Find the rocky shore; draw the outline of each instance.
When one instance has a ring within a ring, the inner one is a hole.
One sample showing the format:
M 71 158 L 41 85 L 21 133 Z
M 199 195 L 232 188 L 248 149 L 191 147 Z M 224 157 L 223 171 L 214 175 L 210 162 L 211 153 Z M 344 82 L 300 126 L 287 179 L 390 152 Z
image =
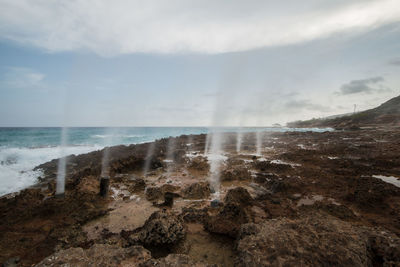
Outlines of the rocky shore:
M 221 187 L 218 201 L 209 183 L 210 161 L 204 154 L 206 135 L 193 135 L 161 140 L 152 143 L 110 147 L 110 186 L 109 197 L 99 197 L 99 183 L 103 151 L 68 157 L 66 191 L 63 197 L 54 196 L 57 159 L 38 166 L 44 174 L 36 186 L 0 198 L 0 262 L 5 266 L 310 266 L 400 266 L 400 128 L 386 127 L 350 131 L 262 133 L 262 155 L 255 155 L 256 147 L 255 133 L 248 133 L 243 136 L 242 151 L 236 152 L 236 133 L 225 133 L 223 139 L 224 157 L 220 173 Z M 166 160 L 169 143 L 175 144 L 171 160 Z M 150 170 L 144 175 L 143 170 L 146 160 Z M 150 159 L 148 153 L 151 145 L 154 152 Z

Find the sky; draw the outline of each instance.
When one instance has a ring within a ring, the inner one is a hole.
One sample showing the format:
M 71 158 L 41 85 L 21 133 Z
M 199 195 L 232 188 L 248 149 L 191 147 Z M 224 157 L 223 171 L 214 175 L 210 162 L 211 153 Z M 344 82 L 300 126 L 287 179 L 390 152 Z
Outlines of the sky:
M 267 126 L 273 124 L 354 112 L 372 108 L 400 94 L 400 6 L 397 0 L 288 0 L 284 1 L 256 0 L 202 0 L 129 0 L 75 0 L 71 1 L 29 0 L 0 0 L 0 127 L 27 126 Z

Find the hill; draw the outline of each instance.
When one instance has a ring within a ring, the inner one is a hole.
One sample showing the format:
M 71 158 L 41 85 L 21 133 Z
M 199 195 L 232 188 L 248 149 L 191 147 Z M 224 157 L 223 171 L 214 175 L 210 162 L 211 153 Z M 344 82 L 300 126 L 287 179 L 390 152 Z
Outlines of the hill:
M 377 107 L 372 109 L 367 110 L 354 114 L 341 116 L 333 118 L 314 119 L 303 121 L 288 122 L 287 127 L 299 127 L 303 128 L 314 127 L 331 127 L 337 129 L 360 127 L 371 126 L 380 126 L 384 125 L 393 126 L 400 126 L 400 95 L 391 99 Z

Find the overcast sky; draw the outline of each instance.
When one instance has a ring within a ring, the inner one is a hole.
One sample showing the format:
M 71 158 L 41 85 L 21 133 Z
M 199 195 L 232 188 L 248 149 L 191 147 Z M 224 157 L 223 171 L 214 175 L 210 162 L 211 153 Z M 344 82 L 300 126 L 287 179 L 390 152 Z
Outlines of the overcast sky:
M 133 0 L 127 1 L 87 0 L 61 1 L 39 0 L 0 0 L 0 126 L 210 126 L 223 125 L 262 126 L 302 119 L 352 112 L 356 103 L 358 110 L 372 108 L 400 93 L 400 6 L 398 0 L 289 0 L 285 1 L 249 0 L 235 1 L 195 0 Z

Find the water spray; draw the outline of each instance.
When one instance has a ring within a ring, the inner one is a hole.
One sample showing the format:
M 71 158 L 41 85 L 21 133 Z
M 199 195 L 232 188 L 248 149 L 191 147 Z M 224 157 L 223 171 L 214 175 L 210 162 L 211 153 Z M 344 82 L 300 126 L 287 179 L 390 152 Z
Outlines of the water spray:
M 67 142 L 67 128 L 63 127 L 61 131 L 61 141 L 60 154 L 60 158 L 58 164 L 57 176 L 56 183 L 56 196 L 60 197 L 64 197 L 65 189 L 65 182 L 66 172 L 67 158 L 65 155 L 65 149 Z
M 151 142 L 149 146 L 148 145 L 148 149 L 144 166 L 143 172 L 143 176 L 146 176 L 150 168 L 150 166 L 154 152 L 155 148 L 155 142 Z

